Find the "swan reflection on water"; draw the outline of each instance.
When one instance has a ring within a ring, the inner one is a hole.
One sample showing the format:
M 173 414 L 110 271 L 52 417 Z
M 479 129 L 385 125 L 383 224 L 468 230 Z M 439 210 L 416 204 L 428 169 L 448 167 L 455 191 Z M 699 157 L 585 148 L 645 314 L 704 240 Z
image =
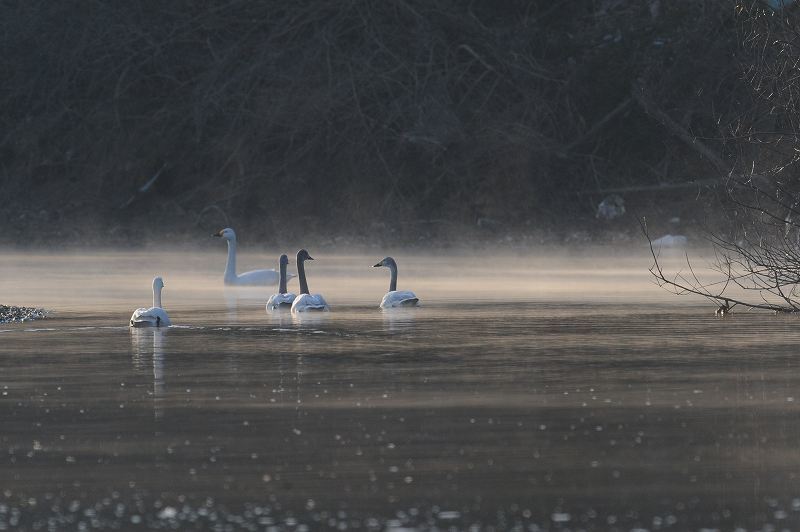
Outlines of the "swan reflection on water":
M 148 361 L 152 361 L 153 391 L 153 404 L 154 418 L 158 420 L 163 417 L 163 403 L 165 391 L 164 366 L 164 358 L 165 330 L 156 328 L 130 328 L 130 334 L 132 349 L 132 356 L 134 368 L 143 372 L 147 370 Z
M 274 327 L 281 328 L 290 328 L 294 322 L 292 312 L 288 309 L 279 308 L 281 309 L 276 309 L 266 314 L 268 324 Z
M 385 330 L 388 332 L 399 332 L 406 331 L 414 327 L 417 315 L 421 309 L 410 307 L 397 307 L 385 309 L 381 311 Z
M 311 326 L 317 326 L 328 322 L 330 315 L 327 311 L 321 312 L 290 312 L 291 323 L 297 326 L 300 326 L 304 328 Z

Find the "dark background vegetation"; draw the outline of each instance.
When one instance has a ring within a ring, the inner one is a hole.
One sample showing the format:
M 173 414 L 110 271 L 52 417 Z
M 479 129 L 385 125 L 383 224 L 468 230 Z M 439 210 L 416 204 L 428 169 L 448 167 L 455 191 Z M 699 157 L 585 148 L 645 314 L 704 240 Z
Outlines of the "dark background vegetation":
M 746 75 L 754 52 L 742 45 L 746 22 L 730 0 L 661 1 L 657 0 L 538 0 L 466 1 L 456 0 L 144 1 L 131 2 L 4 0 L 0 12 L 0 163 L 2 243 L 113 243 L 206 236 L 209 231 L 228 224 L 255 241 L 395 239 L 407 243 L 478 237 L 550 241 L 636 238 L 636 214 L 647 214 L 656 232 L 685 231 L 708 221 L 717 192 L 716 183 L 742 154 L 736 139 L 743 119 L 759 114 Z M 627 213 L 613 221 L 595 219 L 596 204 L 614 191 L 625 199 Z

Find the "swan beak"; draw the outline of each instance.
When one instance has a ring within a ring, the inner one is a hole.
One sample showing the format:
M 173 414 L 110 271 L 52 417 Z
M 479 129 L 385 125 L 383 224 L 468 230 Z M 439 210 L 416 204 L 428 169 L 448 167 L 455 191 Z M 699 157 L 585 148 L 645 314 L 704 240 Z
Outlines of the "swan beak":
M 384 265 L 380 263 L 379 263 L 376 264 L 372 266 L 375 267 L 380 267 Z
M 222 237 L 222 235 L 223 231 L 221 230 L 211 235 L 213 237 Z
M 308 255 L 306 260 L 313 260 L 311 261 L 316 260 L 313 257 L 309 256 Z

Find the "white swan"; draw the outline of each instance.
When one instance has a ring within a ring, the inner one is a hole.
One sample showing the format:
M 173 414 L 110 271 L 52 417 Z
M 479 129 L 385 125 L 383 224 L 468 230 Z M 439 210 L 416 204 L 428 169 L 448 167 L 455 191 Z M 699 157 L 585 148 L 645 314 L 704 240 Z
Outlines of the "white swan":
M 311 311 L 328 311 L 329 307 L 327 303 L 320 294 L 310 295 L 306 279 L 304 265 L 304 261 L 309 260 L 314 260 L 304 248 L 297 252 L 297 267 L 301 294 L 295 298 L 291 308 L 292 313 Z
M 254 270 L 237 275 L 236 270 L 236 252 L 237 242 L 236 235 L 233 229 L 229 228 L 224 228 L 211 236 L 220 237 L 227 241 L 228 249 L 228 253 L 224 276 L 224 285 L 231 285 L 247 286 L 264 285 L 273 285 L 278 284 L 281 275 L 276 270 L 270 269 Z M 295 276 L 292 274 L 288 274 L 289 279 Z
M 417 296 L 411 291 L 397 291 L 397 285 L 398 269 L 395 260 L 391 257 L 387 257 L 372 267 L 388 267 L 391 272 L 391 276 L 389 292 L 386 293 L 382 299 L 380 306 L 382 308 L 387 308 L 415 306 L 419 300 Z
M 153 296 L 153 306 L 150 308 L 139 308 L 134 311 L 130 319 L 130 327 L 166 327 L 171 325 L 170 319 L 166 311 L 162 308 L 161 299 L 161 290 L 165 286 L 161 277 L 155 277 L 152 282 Z
M 289 309 L 296 297 L 296 295 L 292 293 L 287 293 L 287 272 L 288 258 L 285 254 L 280 256 L 279 260 L 280 276 L 279 292 L 272 295 L 269 299 L 266 305 L 266 310 L 269 312 L 282 309 Z

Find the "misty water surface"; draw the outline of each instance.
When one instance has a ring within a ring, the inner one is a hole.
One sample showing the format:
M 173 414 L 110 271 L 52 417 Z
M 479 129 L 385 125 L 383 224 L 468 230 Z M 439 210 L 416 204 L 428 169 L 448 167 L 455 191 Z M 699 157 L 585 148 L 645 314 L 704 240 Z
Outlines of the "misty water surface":
M 388 271 L 369 267 L 383 255 L 333 255 L 311 251 L 317 260 L 307 266 L 311 291 L 325 294 L 334 311 L 316 316 L 267 315 L 263 307 L 270 290 L 222 289 L 223 253 L 4 254 L 0 290 L 3 303 L 42 306 L 54 311 L 50 320 L 0 326 L 0 529 L 173 528 L 241 530 L 490 528 L 597 530 L 794 529 L 800 527 L 799 377 L 796 371 L 800 333 L 796 317 L 744 313 L 718 320 L 708 304 L 673 297 L 650 284 L 646 255 L 468 256 L 395 255 L 400 265 L 400 289 L 414 289 L 423 302 L 422 308 L 383 313 L 376 307 L 388 285 Z M 165 330 L 128 330 L 130 311 L 151 301 L 150 281 L 156 273 L 165 278 L 163 299 L 175 326 Z M 263 267 L 260 255 L 244 256 L 240 268 Z

